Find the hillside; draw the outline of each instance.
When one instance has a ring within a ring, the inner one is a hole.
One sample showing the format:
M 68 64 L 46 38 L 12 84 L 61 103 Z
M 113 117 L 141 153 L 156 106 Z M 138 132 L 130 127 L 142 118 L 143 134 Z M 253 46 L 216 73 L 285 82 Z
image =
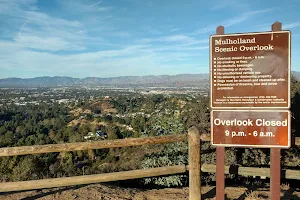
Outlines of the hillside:
M 80 79 L 81 78 L 64 77 L 56 76 L 52 77 L 46 76 L 42 77 L 28 78 L 24 79 L 20 78 L 6 78 L 0 79 L 0 87 L 48 87 L 71 86 L 106 86 L 139 87 L 153 87 L 157 86 L 162 87 L 192 87 L 194 86 L 206 88 L 209 86 L 209 74 L 180 74 L 176 75 L 171 75 L 149 76 L 132 76 L 116 77 L 108 78 L 88 77 Z M 291 75 L 295 76 L 300 81 L 300 72 L 294 70 Z
M 171 76 L 172 75 L 150 76 L 130 76 L 107 78 L 88 77 L 83 79 L 68 77 L 57 77 L 59 76 L 51 77 L 46 76 L 42 77 L 30 78 L 25 79 L 19 78 L 8 78 L 0 79 L 0 87 L 34 87 L 69 86 L 122 86 L 126 87 L 135 86 L 149 86 L 147 87 L 156 86 L 197 86 L 207 84 L 209 78 L 208 74 L 180 74 Z
M 294 76 L 299 80 L 300 80 L 300 72 L 296 71 L 293 71 L 292 74 Z

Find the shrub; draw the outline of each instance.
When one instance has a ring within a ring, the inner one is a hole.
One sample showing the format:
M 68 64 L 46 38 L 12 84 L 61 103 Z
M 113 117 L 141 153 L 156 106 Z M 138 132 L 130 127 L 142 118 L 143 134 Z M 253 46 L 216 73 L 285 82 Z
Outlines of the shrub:
M 168 166 L 179 165 L 187 164 L 188 162 L 188 158 L 187 154 L 188 148 L 186 143 L 182 142 L 177 142 L 179 143 L 173 143 L 164 145 L 163 151 L 158 153 L 154 153 L 146 156 L 142 162 L 141 165 L 143 169 Z M 174 175 L 165 177 L 146 178 L 143 180 L 144 184 L 148 184 L 152 183 L 161 186 L 165 186 L 169 187 L 174 186 L 183 186 L 185 181 L 186 181 L 187 177 L 186 175 Z

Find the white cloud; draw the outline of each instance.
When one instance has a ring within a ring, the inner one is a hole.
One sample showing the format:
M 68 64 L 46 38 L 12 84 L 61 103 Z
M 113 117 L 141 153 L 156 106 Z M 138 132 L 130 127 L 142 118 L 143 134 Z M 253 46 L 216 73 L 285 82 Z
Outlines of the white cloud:
M 91 8 L 96 6 L 101 3 L 103 2 L 101 0 L 87 7 L 90 8 Z
M 0 55 L 9 54 L 13 52 L 15 52 L 23 49 L 23 47 L 16 43 L 15 42 L 3 41 L 0 40 Z
M 4 17 L 0 18 L 0 20 L 5 20 L 5 17 L 13 18 L 15 21 L 12 22 L 13 28 L 9 31 L 11 31 L 10 39 L 15 41 L 16 44 L 23 47 L 28 48 L 45 51 L 55 51 L 72 49 L 73 50 L 81 50 L 85 49 L 84 41 L 89 39 L 83 26 L 80 22 L 73 20 L 68 20 L 56 17 L 51 16 L 38 10 L 36 7 L 37 0 L 5 0 L 0 2 L 0 12 Z M 19 29 L 18 34 L 15 33 L 15 29 Z
M 179 30 L 179 28 L 174 28 L 170 30 L 171 32 L 175 32 Z
M 55 25 L 47 24 L 39 24 L 34 21 L 28 21 L 25 26 L 23 24 L 20 28 L 19 33 L 13 37 L 14 41 L 25 47 L 32 48 L 39 50 L 46 50 L 53 51 L 73 49 L 74 50 L 80 50 L 85 49 L 84 40 L 87 40 L 88 38 L 85 31 L 79 27 L 68 27 L 64 25 L 60 25 L 56 24 Z M 64 22 L 61 24 L 65 24 Z
M 295 28 L 300 26 L 300 22 L 292 22 L 294 23 L 287 24 L 283 24 L 283 29 L 290 29 Z
M 189 51 L 195 51 L 208 49 L 209 47 L 208 45 L 202 46 L 187 46 L 171 45 L 172 46 L 168 45 L 170 46 L 165 46 L 154 48 L 151 49 L 154 51 L 159 51 L 157 52 L 166 51 L 182 51 L 180 52 Z
M 124 38 L 132 36 L 132 34 L 126 31 L 116 31 L 109 34 L 112 36 L 114 36 Z
M 211 9 L 212 10 L 216 10 L 225 8 L 228 9 L 226 8 L 237 9 L 235 10 L 240 9 L 248 9 L 249 7 L 248 1 L 238 0 L 225 0 L 227 1 L 221 0 L 215 0 L 217 1 L 212 1 L 213 5 Z
M 83 53 L 79 54 L 75 54 L 67 56 L 64 57 L 64 60 L 79 62 L 97 61 L 97 62 L 104 59 L 108 59 L 120 57 L 125 56 L 132 56 L 140 54 L 140 52 L 144 51 L 149 46 L 139 45 L 135 45 L 133 46 L 129 46 L 125 48 L 116 50 L 108 50 L 93 52 Z
M 219 24 L 210 25 L 206 27 L 200 29 L 196 31 L 193 35 L 203 34 L 206 33 L 211 32 L 215 30 L 216 30 L 217 26 L 221 25 L 225 27 L 225 28 L 228 27 L 238 24 L 239 24 L 247 20 L 256 15 L 272 11 L 272 9 L 264 9 L 260 10 L 256 10 L 243 13 L 232 18 L 228 19 L 224 21 Z
M 38 52 L 26 49 L 19 43 L 17 45 L 15 42 L 0 41 L 1 69 L 3 69 L 7 66 L 11 70 L 27 71 L 34 72 L 35 76 L 42 75 L 57 75 L 78 76 L 79 73 L 82 76 L 99 76 L 104 77 L 111 76 L 115 76 L 115 69 L 118 69 L 118 74 L 127 75 L 131 75 L 152 74 L 162 72 L 162 63 L 174 61 L 183 61 L 188 60 L 189 57 L 198 57 L 197 52 L 189 53 L 181 51 L 159 52 L 159 50 L 148 45 L 134 45 L 121 49 L 100 51 L 84 53 L 80 53 L 69 55 L 58 55 L 47 52 Z M 169 72 L 165 68 L 164 73 L 171 73 Z
M 37 2 L 37 0 L 3 0 L 1 1 L 0 2 L 0 14 L 2 14 L 14 17 L 21 17 L 23 16 L 25 12 L 24 10 L 33 11 L 37 10 L 37 8 L 35 5 Z
M 162 37 L 150 38 L 143 39 L 139 40 L 139 42 L 146 43 L 160 42 L 175 43 L 179 43 L 182 45 L 180 46 L 192 45 L 204 43 L 206 43 L 209 41 L 206 39 L 202 40 L 198 40 L 192 37 L 186 35 L 180 34 L 176 35 L 174 35 Z
M 275 22 L 271 22 L 269 23 L 265 23 L 249 27 L 246 28 L 242 31 L 246 32 L 250 31 L 253 32 L 270 31 L 271 31 L 272 24 Z M 284 24 L 283 22 L 282 29 L 284 30 L 296 28 L 300 26 L 300 22 L 292 22 L 294 23 Z M 293 35 L 294 37 L 294 34 Z
M 23 17 L 38 25 L 45 25 L 59 27 L 67 26 L 70 27 L 79 27 L 80 25 L 81 24 L 77 21 L 71 21 L 58 18 L 52 17 L 46 14 L 40 12 L 30 11 L 26 11 Z
M 188 36 L 184 35 L 172 35 L 174 36 L 170 36 L 162 38 L 161 37 L 161 41 L 172 42 L 181 42 L 190 41 L 194 40 L 194 39 Z
M 64 0 L 59 2 L 67 9 L 72 9 L 68 11 L 77 15 L 80 13 L 82 14 L 82 13 L 101 12 L 105 12 L 109 11 L 113 9 L 111 6 L 106 6 L 102 5 L 103 3 L 103 1 L 89 1 L 75 0 L 77 1 L 69 0 Z
M 118 75 L 167 74 L 183 73 L 197 69 L 196 64 L 190 64 L 199 58 L 199 63 L 207 60 L 209 39 L 195 34 L 182 33 L 182 28 L 168 21 L 168 25 L 160 23 L 152 25 L 145 23 L 140 27 L 134 27 L 141 19 L 136 18 L 132 20 L 115 12 L 116 6 L 113 10 L 105 1 L 92 0 L 87 2 L 82 0 L 72 1 L 57 1 L 65 6 L 58 8 L 66 11 L 59 16 L 68 16 L 68 18 L 61 17 L 37 10 L 37 0 L 16 0 L 6 1 L 0 0 L 0 9 L 0 14 L 15 20 L 12 24 L 11 37 L 4 41 L 0 39 L 0 69 L 11 69 L 33 73 L 33 76 L 46 75 L 89 76 L 96 76 L 105 77 Z M 252 17 L 270 10 L 258 10 L 240 14 L 221 23 L 225 27 L 241 24 Z M 197 34 L 206 33 L 216 29 L 218 24 L 199 29 Z M 79 51 L 75 52 L 70 50 L 86 50 L 83 52 Z M 289 27 L 299 26 L 294 23 Z M 56 51 L 67 51 L 62 54 Z M 144 38 L 139 40 L 141 33 Z M 6 6 L 1 6 L 4 1 Z M 150 23 L 151 19 L 146 19 Z
M 149 26 L 142 28 L 147 32 L 151 34 L 156 35 L 162 34 L 162 31 L 156 30 L 158 29 L 151 27 L 153 26 Z
M 71 21 L 59 18 L 53 17 L 39 11 L 36 6 L 37 2 L 37 0 L 4 0 L 0 1 L 0 14 L 7 16 L 16 18 L 23 22 L 28 21 L 37 25 L 49 25 L 59 27 L 66 26 L 75 27 L 79 27 L 80 23 L 77 21 Z
M 53 51 L 66 50 L 83 50 L 84 48 L 83 46 L 79 46 L 66 41 L 61 38 L 55 37 L 43 37 L 43 38 L 36 36 L 25 35 L 27 36 L 22 35 L 24 36 L 18 36 L 15 38 L 15 42 L 24 47 L 39 50 Z

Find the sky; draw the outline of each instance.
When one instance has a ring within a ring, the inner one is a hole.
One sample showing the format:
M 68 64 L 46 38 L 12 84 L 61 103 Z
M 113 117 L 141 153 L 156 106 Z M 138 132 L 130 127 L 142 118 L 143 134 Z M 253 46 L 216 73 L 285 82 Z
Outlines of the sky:
M 42 76 L 67 76 L 79 78 L 90 77 L 105 77 L 184 74 L 209 73 L 209 36 L 215 33 L 217 26 L 224 25 L 226 33 L 238 33 L 247 32 L 270 31 L 273 23 L 277 21 L 283 22 L 283 29 L 292 31 L 292 70 L 300 71 L 300 0 L 209 0 L 0 0 L 0 78 L 14 77 L 27 78 Z

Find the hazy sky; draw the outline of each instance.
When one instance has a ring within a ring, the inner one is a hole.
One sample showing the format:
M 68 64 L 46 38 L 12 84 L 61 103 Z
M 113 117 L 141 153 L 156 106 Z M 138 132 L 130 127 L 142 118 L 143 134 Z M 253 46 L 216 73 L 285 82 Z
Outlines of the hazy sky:
M 225 26 L 225 32 L 230 33 L 269 31 L 273 22 L 280 20 L 283 24 L 283 29 L 292 31 L 292 70 L 300 71 L 300 0 L 203 0 L 48 0 L 0 0 L 0 78 L 7 77 L 20 77 L 24 78 L 42 76 L 105 77 L 136 75 L 152 75 L 188 73 L 208 73 L 209 69 L 209 36 L 215 33 L 215 28 L 219 25 Z

